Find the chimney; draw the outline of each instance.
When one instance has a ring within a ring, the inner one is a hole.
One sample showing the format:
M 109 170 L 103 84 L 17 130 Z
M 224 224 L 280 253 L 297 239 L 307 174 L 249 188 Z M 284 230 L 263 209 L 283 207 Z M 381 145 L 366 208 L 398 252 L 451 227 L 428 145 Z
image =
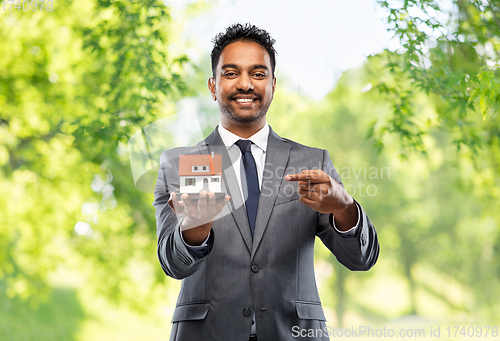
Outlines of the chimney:
M 212 150 L 211 154 L 211 158 L 214 159 L 214 153 Z

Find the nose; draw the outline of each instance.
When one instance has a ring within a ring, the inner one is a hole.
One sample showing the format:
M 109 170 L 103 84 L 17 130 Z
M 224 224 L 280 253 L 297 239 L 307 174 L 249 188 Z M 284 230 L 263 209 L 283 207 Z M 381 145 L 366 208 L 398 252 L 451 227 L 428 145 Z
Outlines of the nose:
M 237 85 L 237 88 L 240 90 L 246 91 L 253 90 L 254 88 L 252 81 L 249 75 L 247 74 L 241 74 L 240 78 L 239 76 L 239 81 Z

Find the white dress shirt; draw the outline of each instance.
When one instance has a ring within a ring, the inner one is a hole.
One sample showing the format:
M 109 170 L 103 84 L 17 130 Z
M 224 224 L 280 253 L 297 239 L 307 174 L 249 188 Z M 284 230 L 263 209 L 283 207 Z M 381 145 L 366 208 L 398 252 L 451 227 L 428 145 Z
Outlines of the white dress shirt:
M 218 130 L 222 140 L 228 151 L 238 182 L 239 187 L 242 194 L 245 192 L 242 187 L 241 175 L 242 155 L 240 148 L 235 143 L 239 140 L 249 140 L 253 142 L 251 146 L 251 151 L 255 161 L 258 175 L 259 189 L 261 188 L 262 178 L 264 170 L 269 131 L 269 124 L 266 122 L 265 126 L 256 133 L 247 139 L 238 136 L 219 125 Z

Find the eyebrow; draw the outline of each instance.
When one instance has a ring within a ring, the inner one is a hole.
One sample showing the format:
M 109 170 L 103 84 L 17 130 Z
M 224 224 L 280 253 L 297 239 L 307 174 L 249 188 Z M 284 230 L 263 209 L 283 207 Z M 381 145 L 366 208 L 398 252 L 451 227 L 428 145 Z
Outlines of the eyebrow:
M 259 64 L 255 64 L 250 68 L 251 70 L 258 69 L 263 69 L 267 71 L 268 72 L 269 70 L 267 66 L 265 65 Z M 235 64 L 225 64 L 220 68 L 222 69 L 233 68 L 238 69 L 237 65 Z

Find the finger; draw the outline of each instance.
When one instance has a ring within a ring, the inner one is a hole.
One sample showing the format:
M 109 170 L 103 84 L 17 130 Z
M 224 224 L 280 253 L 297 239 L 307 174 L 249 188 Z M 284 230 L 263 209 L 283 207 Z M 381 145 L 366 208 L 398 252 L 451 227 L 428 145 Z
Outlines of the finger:
M 305 171 L 301 174 L 292 174 L 285 176 L 285 180 L 290 181 L 304 181 L 312 183 L 318 183 L 330 181 L 328 174 L 327 174 L 322 171 L 318 172 L 315 170 L 311 170 L 309 171 Z
M 298 183 L 299 188 L 304 190 L 307 191 L 318 193 L 324 195 L 328 195 L 329 193 L 329 185 L 325 183 L 310 183 L 302 182 L 302 181 Z
M 183 202 L 178 201 L 178 200 L 175 193 L 173 192 L 172 191 L 170 199 L 168 203 L 171 208 L 173 208 L 174 212 L 177 214 L 181 214 L 183 210 L 184 206 L 180 204 Z
M 285 180 L 290 181 L 298 181 L 305 180 L 305 176 L 304 178 L 301 174 L 289 174 L 285 176 Z
M 175 197 L 175 193 L 170 193 L 170 197 L 168 201 L 168 205 L 175 211 L 175 207 L 174 203 Z
M 314 208 L 316 205 L 315 201 L 312 200 L 306 197 L 303 196 L 299 198 L 300 201 L 307 206 Z
M 184 215 L 187 214 L 186 208 L 183 202 L 181 201 L 183 200 L 176 200 L 177 205 L 178 209 L 176 212 L 176 213 Z
M 305 190 L 299 188 L 299 190 L 298 192 L 301 197 L 305 197 L 309 199 L 314 201 L 317 200 L 318 196 L 318 194 L 314 192 Z
M 203 212 L 205 212 L 207 207 L 207 192 L 204 190 L 202 190 L 199 195 L 198 204 L 198 211 Z
M 232 198 L 228 195 L 226 195 L 223 200 L 217 200 L 216 204 L 216 208 L 219 213 L 223 208 L 231 199 Z
M 310 194 L 310 192 L 303 189 L 299 188 L 298 192 L 300 197 L 309 196 Z
M 209 191 L 211 192 L 208 192 L 208 197 L 207 206 L 209 210 L 214 208 L 215 206 L 216 201 L 215 194 L 213 191 Z
M 181 196 L 182 202 L 184 205 L 184 210 L 190 215 L 195 215 L 196 213 L 196 207 L 192 200 L 190 199 L 189 194 L 185 193 L 184 192 Z
M 316 183 L 312 183 L 303 181 L 299 181 L 298 184 L 299 188 L 310 191 L 314 191 L 320 184 Z

